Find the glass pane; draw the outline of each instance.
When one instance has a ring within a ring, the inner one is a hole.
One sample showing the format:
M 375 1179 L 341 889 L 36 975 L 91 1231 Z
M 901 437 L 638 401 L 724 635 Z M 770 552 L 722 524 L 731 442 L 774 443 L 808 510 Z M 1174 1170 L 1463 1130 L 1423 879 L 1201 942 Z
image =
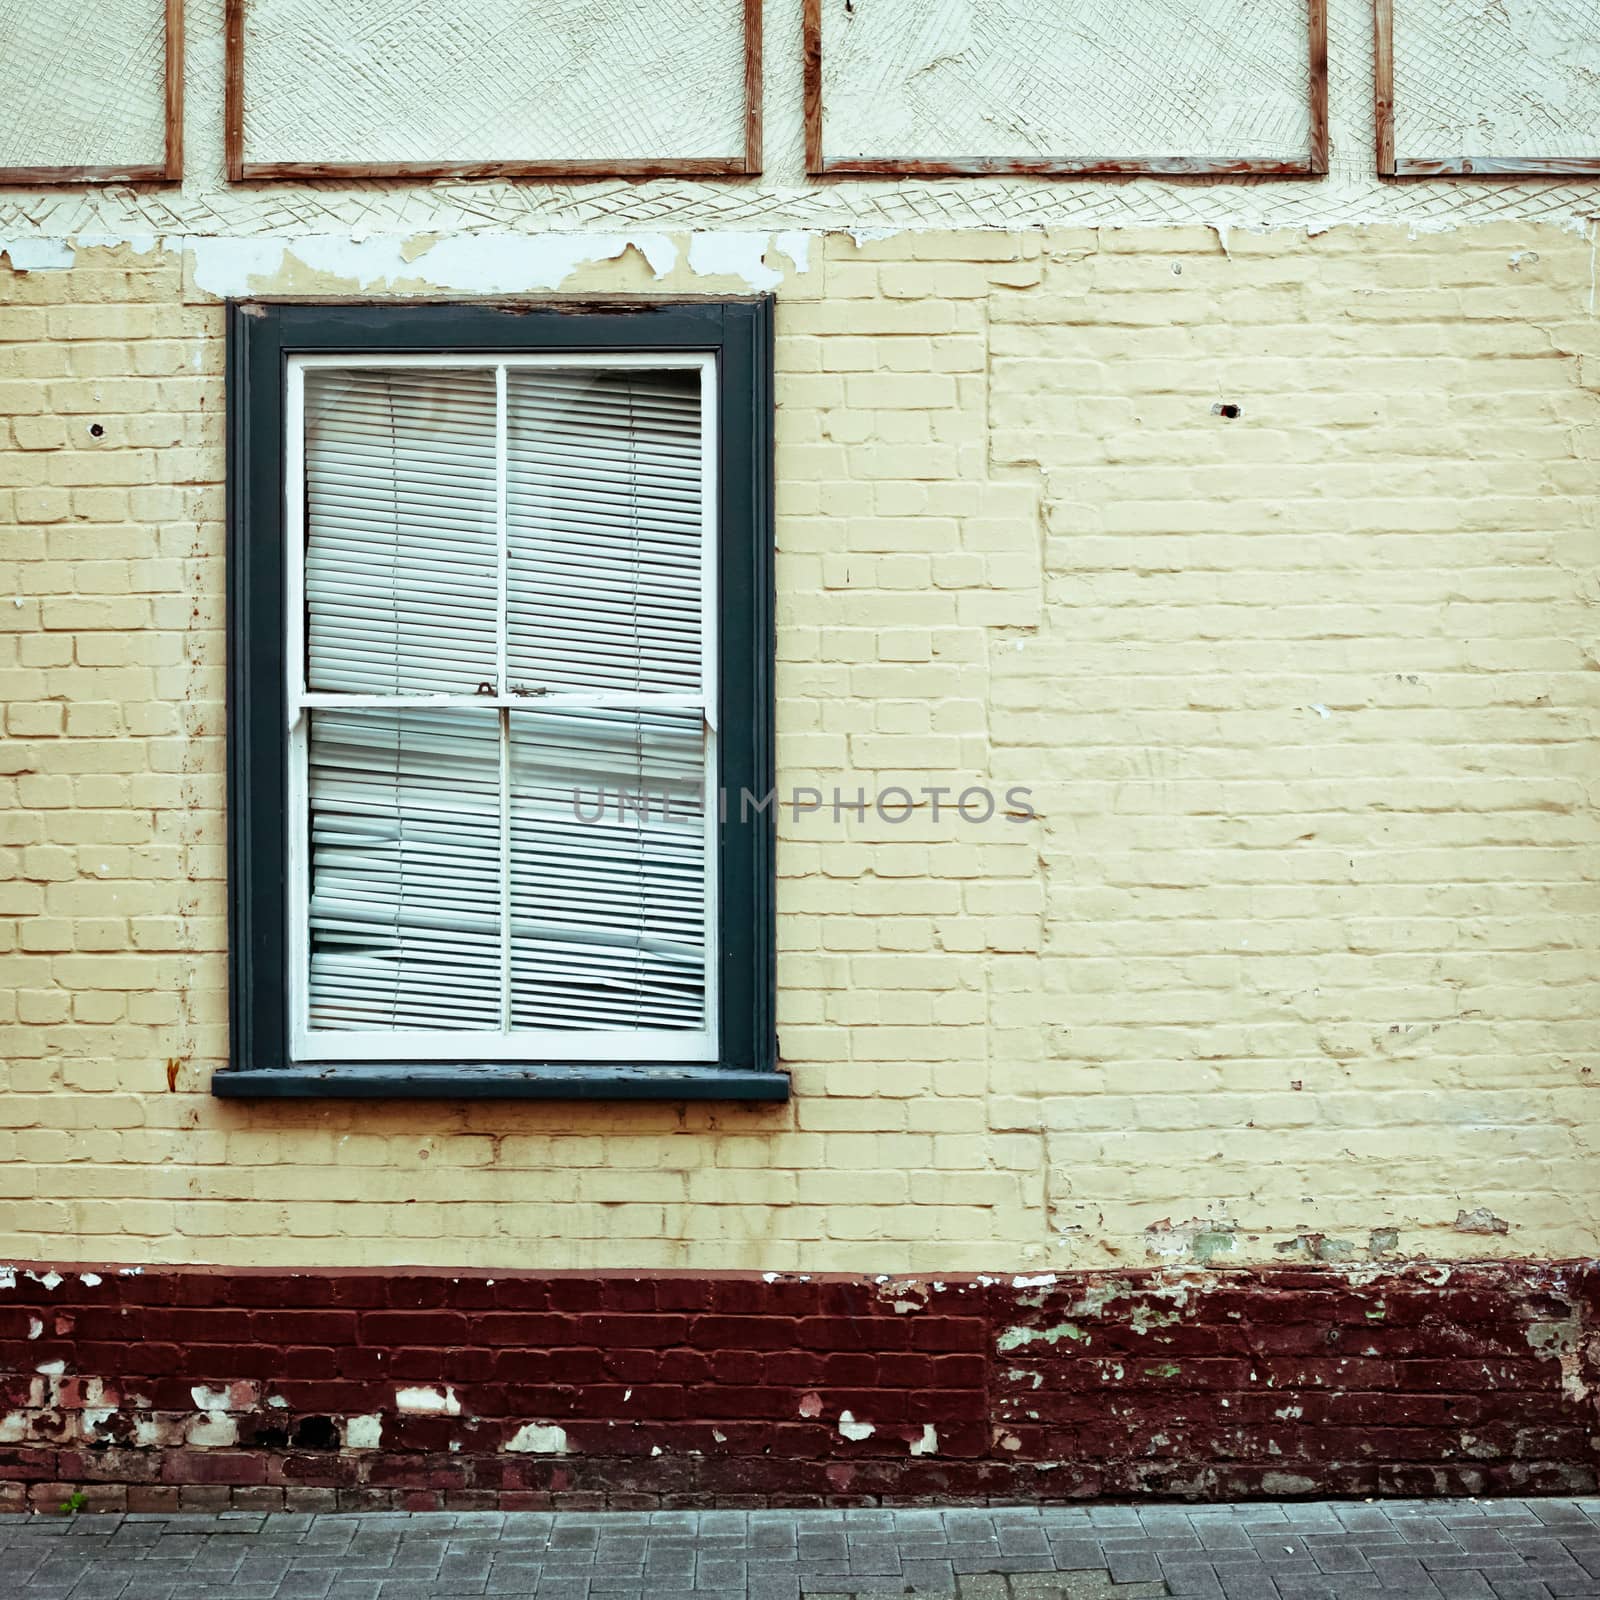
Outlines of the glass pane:
M 496 677 L 499 561 L 496 519 L 495 376 L 492 370 L 316 368 L 305 375 L 307 675 L 312 691 L 469 694 Z
M 700 712 L 511 711 L 512 1024 L 521 1030 L 700 1029 L 706 1024 L 707 862 L 704 728 Z
M 508 669 L 512 684 L 539 691 L 593 690 L 694 693 L 701 687 L 703 559 L 700 376 L 699 370 L 541 369 L 508 372 Z
M 309 1022 L 313 1028 L 350 1030 L 499 1029 L 501 1008 L 500 891 L 500 713 L 490 710 L 318 711 L 311 713 L 309 765 L 311 875 Z

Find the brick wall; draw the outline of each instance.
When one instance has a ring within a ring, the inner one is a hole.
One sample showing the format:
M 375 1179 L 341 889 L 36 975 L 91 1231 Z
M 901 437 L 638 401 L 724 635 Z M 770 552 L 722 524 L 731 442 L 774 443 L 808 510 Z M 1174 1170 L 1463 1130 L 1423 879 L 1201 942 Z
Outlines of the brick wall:
M 832 236 L 766 259 L 779 293 L 780 762 L 785 786 L 1029 785 L 1041 818 L 1027 826 L 784 818 L 780 862 L 782 1052 L 797 1092 L 785 1108 L 486 1104 L 236 1105 L 206 1093 L 226 1046 L 222 904 L 221 307 L 188 253 L 83 246 L 67 270 L 0 273 L 0 516 L 8 597 L 0 597 L 0 938 L 0 1196 L 6 1250 L 19 1259 L 187 1263 L 968 1273 L 1139 1265 L 1585 1255 L 1597 1217 L 1589 1079 L 1596 1058 L 1593 571 L 1597 369 L 1591 245 L 1571 232 L 1511 224 L 1435 234 L 1348 228 L 1316 235 L 1138 231 Z M 563 293 L 748 292 L 683 250 L 659 279 L 636 251 L 571 270 Z M 370 293 L 291 254 L 247 281 L 257 293 Z M 424 268 L 375 288 L 440 292 Z
M 768 1275 L 179 1272 L 22 1272 L 1 1284 L 0 1401 L 0 1506 L 53 1510 L 76 1488 L 104 1508 L 586 1507 L 1157 1495 L 1195 1498 L 1593 1492 L 1600 1289 L 1595 1267 L 1485 1263 L 1379 1272 L 1333 1268 L 1200 1269 L 969 1279 L 811 1279 Z

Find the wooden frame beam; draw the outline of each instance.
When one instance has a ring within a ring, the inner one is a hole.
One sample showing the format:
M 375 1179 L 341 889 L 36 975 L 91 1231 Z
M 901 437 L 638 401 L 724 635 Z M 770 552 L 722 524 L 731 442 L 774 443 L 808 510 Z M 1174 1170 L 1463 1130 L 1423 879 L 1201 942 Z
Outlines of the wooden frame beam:
M 1376 147 L 1378 173 L 1381 178 L 1400 179 L 1452 177 L 1467 178 L 1564 178 L 1600 176 L 1600 157 L 1520 157 L 1462 156 L 1427 159 L 1409 158 L 1398 155 L 1396 138 L 1394 60 L 1394 0 L 1374 0 Z
M 164 17 L 165 55 L 163 160 L 158 164 L 122 166 L 112 165 L 0 167 L 0 187 L 28 187 L 88 184 L 152 184 L 181 182 L 183 169 L 184 47 L 184 23 L 183 0 L 165 0 Z
M 862 177 L 1039 176 L 1083 178 L 1159 176 L 1168 177 L 1262 176 L 1321 177 L 1329 171 L 1328 33 L 1326 0 L 1308 0 L 1311 137 L 1306 157 L 1296 160 L 1192 156 L 1056 158 L 978 156 L 956 159 L 850 157 L 828 158 L 824 146 L 822 0 L 804 0 L 804 117 L 807 169 L 812 176 Z
M 701 177 L 739 177 L 759 175 L 762 166 L 763 0 L 743 0 L 744 62 L 743 153 L 732 157 L 536 160 L 496 160 L 476 162 L 250 162 L 244 157 L 245 15 L 248 0 L 225 0 L 225 149 L 227 180 L 232 183 L 264 182 L 470 179 L 537 179 L 579 181 L 607 178 Z

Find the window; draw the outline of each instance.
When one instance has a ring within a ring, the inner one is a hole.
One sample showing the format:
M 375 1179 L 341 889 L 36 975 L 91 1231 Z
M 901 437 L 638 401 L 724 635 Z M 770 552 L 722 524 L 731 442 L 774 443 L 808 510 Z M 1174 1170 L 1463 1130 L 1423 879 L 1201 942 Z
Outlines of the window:
M 770 303 L 752 301 L 593 307 L 232 305 L 229 324 L 229 756 L 232 1060 L 213 1085 L 223 1095 L 519 1095 L 783 1098 L 772 1021 Z

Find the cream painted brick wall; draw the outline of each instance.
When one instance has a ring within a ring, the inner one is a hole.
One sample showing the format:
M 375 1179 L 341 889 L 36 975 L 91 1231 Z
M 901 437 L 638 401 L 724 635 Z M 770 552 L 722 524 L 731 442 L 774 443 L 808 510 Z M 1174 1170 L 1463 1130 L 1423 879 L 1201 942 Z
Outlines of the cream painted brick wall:
M 1594 807 L 1600 658 L 1594 645 L 1599 345 L 1589 243 L 1557 230 L 1507 225 L 1411 238 L 1396 229 L 1229 236 L 1178 230 L 828 238 L 779 287 L 780 766 L 784 788 L 1029 786 L 1037 822 L 834 819 L 831 808 L 782 822 L 780 1024 L 796 1096 L 786 1108 L 504 1104 L 223 1104 L 206 1092 L 225 1051 L 222 765 L 222 314 L 178 254 L 83 248 L 70 271 L 0 274 L 0 702 L 0 964 L 0 1221 L 10 1255 L 90 1260 L 967 1271 L 1150 1261 L 1593 1253 L 1600 1187 L 1595 1108 L 1600 839 Z M 680 268 L 657 282 L 634 252 L 575 272 L 566 292 L 743 290 Z M 292 263 L 257 292 L 352 292 Z

